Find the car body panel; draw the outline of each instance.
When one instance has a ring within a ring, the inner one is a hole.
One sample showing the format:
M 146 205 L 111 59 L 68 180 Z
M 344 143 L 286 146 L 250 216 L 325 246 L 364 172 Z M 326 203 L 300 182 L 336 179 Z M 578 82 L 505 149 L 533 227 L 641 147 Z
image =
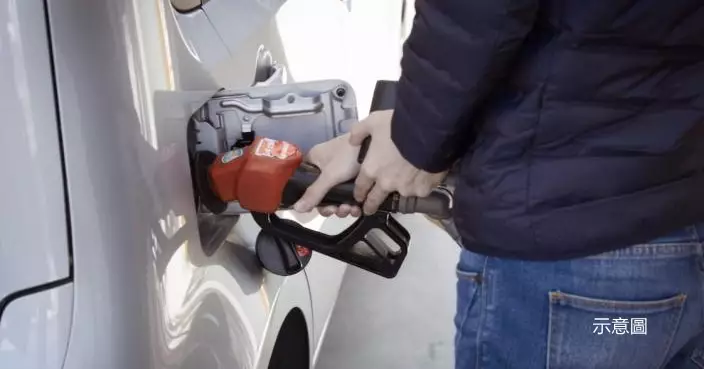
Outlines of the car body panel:
M 214 28 L 218 33 L 220 38 L 225 45 L 230 54 L 234 57 L 247 51 L 246 45 L 247 41 L 263 37 L 262 28 L 267 26 L 279 9 L 287 0 L 216 0 L 205 3 L 202 7 L 202 11 L 206 13 Z
M 173 16 L 177 21 L 180 36 L 183 40 L 185 45 L 194 58 L 200 62 L 200 64 L 207 68 L 211 68 L 223 60 L 228 59 L 230 54 L 219 34 L 212 24 L 206 13 L 201 9 L 197 9 L 187 13 L 173 12 Z
M 57 287 L 21 297 L 12 301 L 6 308 L 0 325 L 3 332 L 0 336 L 0 362 L 3 368 L 33 368 L 56 369 L 62 368 L 67 349 L 72 321 L 72 310 L 73 286 L 69 283 Z
M 0 71 L 0 107 L 3 112 L 3 127 L 0 136 L 0 154 L 3 158 L 3 174 L 0 183 L 0 219 L 4 225 L 0 234 L 0 301 L 15 292 L 68 277 L 70 272 L 69 250 L 59 138 L 55 110 L 47 36 L 44 19 L 44 8 L 41 0 L 12 1 L 0 8 Z
M 342 43 L 334 48 L 342 52 L 351 32 L 345 20 L 352 14 L 343 2 L 322 3 L 317 0 L 290 0 L 285 3 L 248 1 L 266 5 L 251 25 L 256 30 L 233 41 L 219 36 L 228 33 L 227 18 L 210 18 L 203 8 L 185 14 L 174 11 L 168 0 L 4 0 L 0 18 L 11 26 L 0 30 L 2 72 L 17 82 L 11 86 L 0 86 L 6 113 L 18 124 L 2 135 L 2 149 L 15 177 L 3 183 L 3 198 L 13 205 L 2 216 L 24 216 L 20 223 L 3 218 L 0 249 L 26 258 L 0 270 L 12 272 L 12 280 L 26 278 L 29 282 L 6 289 L 10 291 L 58 280 L 65 284 L 51 284 L 14 299 L 5 309 L 14 322 L 0 325 L 0 367 L 47 367 L 38 361 L 22 361 L 16 349 L 6 356 L 1 349 L 8 336 L 21 343 L 21 330 L 47 331 L 44 356 L 65 368 L 267 368 L 281 325 L 292 310 L 300 309 L 306 321 L 311 359 L 315 360 L 342 281 L 345 264 L 316 253 L 305 271 L 285 278 L 262 270 L 253 251 L 259 228 L 249 215 L 241 215 L 221 246 L 206 250 L 200 243 L 199 215 L 195 208 L 186 143 L 186 124 L 191 114 L 219 89 L 252 85 L 256 56 L 263 46 L 301 80 L 339 78 L 350 74 L 350 63 L 339 63 L 340 53 L 313 51 L 326 47 L 326 43 L 307 43 L 315 28 L 296 33 L 292 26 L 313 5 L 321 12 L 317 21 L 341 19 L 340 29 L 317 30 Z M 280 215 L 295 219 L 310 228 L 342 228 L 353 220 L 325 219 L 315 214 L 284 212 Z M 18 307 L 34 305 L 26 311 L 38 311 L 45 296 L 51 296 L 54 328 L 40 327 L 30 314 L 17 314 Z M 32 246 L 33 256 L 14 244 L 21 237 L 46 241 Z M 205 5 L 213 12 L 229 0 L 211 0 Z M 19 178 L 36 196 L 21 197 Z M 39 345 L 23 351 L 44 361 Z M 6 235 L 13 235 L 12 249 L 6 248 Z M 65 343 L 65 356 L 56 348 Z M 302 57 L 307 53 L 316 61 Z
M 228 362 L 251 368 L 265 367 L 278 329 L 289 310 L 296 307 L 303 311 L 312 332 L 312 313 L 305 272 L 286 278 L 264 273 L 253 258 L 252 244 L 258 229 L 249 216 L 242 216 L 231 240 L 208 258 L 200 247 L 185 142 L 185 124 L 193 110 L 220 86 L 214 83 L 209 91 L 202 88 L 214 80 L 212 71 L 197 62 L 179 39 L 167 3 L 64 0 L 49 2 L 56 63 L 56 69 L 74 233 L 75 285 L 74 323 L 65 368 L 184 367 L 197 363 Z M 155 32 L 154 9 L 163 25 L 160 32 Z M 92 355 L 86 355 L 85 347 L 91 347 Z
M 197 64 L 209 74 L 218 87 L 227 89 L 240 88 L 251 85 L 256 65 L 254 57 L 262 46 L 266 48 L 277 62 L 288 67 L 289 65 L 275 16 L 276 8 L 265 8 L 257 4 L 258 0 L 246 0 L 245 2 L 255 4 L 245 8 L 261 9 L 251 14 L 240 11 L 235 11 L 227 4 L 231 1 L 242 2 L 242 0 L 215 0 L 207 3 L 200 9 L 184 14 L 173 11 L 168 14 L 175 22 L 175 27 L 179 32 L 178 36 L 188 48 Z M 214 26 L 213 16 L 222 24 L 227 22 L 228 17 L 223 21 L 219 19 L 223 17 L 214 13 L 226 11 L 231 22 L 239 22 L 243 17 L 254 29 L 244 32 L 240 31 L 236 37 L 228 37 L 227 28 Z M 186 70 L 180 69 L 181 78 L 188 78 L 191 74 Z M 198 81 L 187 81 L 192 88 L 198 85 Z M 208 54 L 208 57 L 201 57 L 197 54 Z M 197 22 L 186 18 L 198 18 Z

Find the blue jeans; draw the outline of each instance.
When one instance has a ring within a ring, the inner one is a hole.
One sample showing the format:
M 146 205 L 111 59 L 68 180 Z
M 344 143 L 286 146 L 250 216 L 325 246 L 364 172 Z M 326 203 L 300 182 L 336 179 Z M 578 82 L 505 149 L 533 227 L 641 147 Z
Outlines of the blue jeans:
M 697 225 L 646 244 L 580 259 L 552 262 L 533 262 L 486 257 L 463 250 L 457 268 L 457 300 L 455 349 L 456 369 L 656 369 L 704 369 L 704 225 Z

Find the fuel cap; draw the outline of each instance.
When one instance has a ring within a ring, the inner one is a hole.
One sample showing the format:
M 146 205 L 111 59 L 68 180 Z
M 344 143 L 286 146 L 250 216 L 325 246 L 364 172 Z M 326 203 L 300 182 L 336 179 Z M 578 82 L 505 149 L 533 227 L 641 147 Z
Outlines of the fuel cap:
M 256 254 L 263 267 L 274 274 L 282 276 L 288 276 L 296 274 L 305 268 L 311 259 L 312 251 L 309 249 L 284 240 L 265 231 L 261 231 L 258 236 L 255 243 L 255 248 Z

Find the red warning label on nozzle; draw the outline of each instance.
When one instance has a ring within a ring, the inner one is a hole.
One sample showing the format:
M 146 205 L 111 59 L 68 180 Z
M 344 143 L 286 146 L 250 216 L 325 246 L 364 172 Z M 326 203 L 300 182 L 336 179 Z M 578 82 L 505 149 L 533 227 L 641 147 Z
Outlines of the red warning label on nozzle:
M 275 140 L 267 138 L 263 138 L 259 140 L 259 141 L 257 146 L 255 150 L 255 155 L 280 159 L 286 159 L 296 154 L 298 150 L 296 146 L 289 143 L 285 141 Z

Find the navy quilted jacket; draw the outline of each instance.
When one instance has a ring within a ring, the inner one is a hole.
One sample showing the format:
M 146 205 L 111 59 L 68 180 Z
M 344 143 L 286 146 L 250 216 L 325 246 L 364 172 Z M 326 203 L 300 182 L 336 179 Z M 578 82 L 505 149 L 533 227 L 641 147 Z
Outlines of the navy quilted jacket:
M 640 243 L 704 220 L 704 1 L 694 0 L 417 0 L 414 27 L 405 45 L 391 136 L 402 154 L 418 168 L 437 173 L 459 162 L 454 219 L 466 247 L 474 252 L 503 257 L 546 260 L 579 257 Z

